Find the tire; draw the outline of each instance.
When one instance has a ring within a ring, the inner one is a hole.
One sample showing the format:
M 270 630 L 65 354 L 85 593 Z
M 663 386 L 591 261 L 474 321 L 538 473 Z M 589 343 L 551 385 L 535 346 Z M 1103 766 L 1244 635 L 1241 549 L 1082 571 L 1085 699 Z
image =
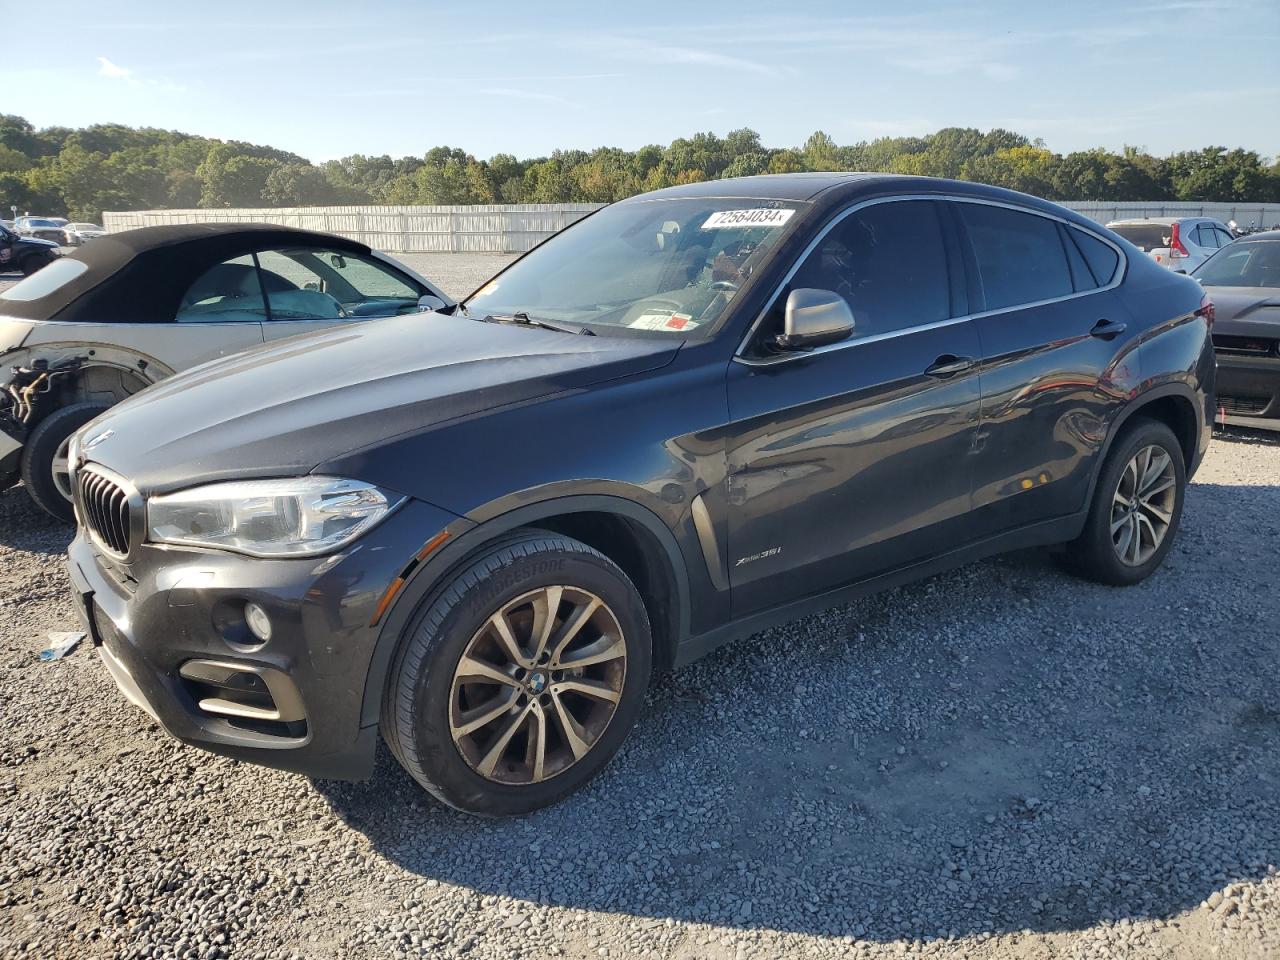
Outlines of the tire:
M 1171 429 L 1162 423 L 1141 417 L 1128 426 L 1114 444 L 1100 474 L 1082 536 L 1068 545 L 1062 559 L 1071 571 L 1084 578 L 1115 586 L 1135 585 L 1148 577 L 1161 565 L 1176 536 L 1185 500 L 1186 478 L 1183 450 Z M 1167 469 L 1152 473 L 1162 462 L 1161 455 L 1168 458 Z M 1137 507 L 1131 493 L 1135 483 L 1140 486 Z M 1166 524 L 1153 549 L 1152 542 L 1161 523 Z M 1149 450 L 1154 452 L 1145 465 L 1141 459 Z M 1135 546 L 1133 535 L 1137 531 L 1141 538 Z M 1141 495 L 1142 488 L 1157 493 Z
M 39 253 L 28 256 L 21 261 L 20 266 L 21 271 L 24 276 L 30 276 L 39 271 L 39 270 L 53 262 L 53 258 L 46 254 Z
M 65 444 L 74 432 L 110 408 L 111 404 L 96 401 L 72 404 L 54 411 L 43 419 L 31 433 L 24 448 L 21 471 L 23 481 L 32 500 L 47 513 L 59 520 L 70 523 L 74 519 L 71 501 L 59 487 L 59 481 L 55 478 L 54 463 L 60 452 L 65 453 Z
M 586 544 L 555 533 L 536 530 L 489 545 L 434 593 L 400 638 L 382 703 L 381 732 L 393 755 L 425 790 L 454 809 L 481 816 L 521 815 L 554 803 L 582 787 L 607 765 L 633 726 L 649 682 L 652 658 L 650 626 L 643 602 L 633 584 L 616 564 Z M 595 610 L 563 647 L 563 658 L 524 671 L 504 649 L 493 623 L 501 611 L 522 656 L 537 649 L 538 605 L 547 610 L 555 601 L 557 614 L 546 632 L 544 660 L 550 656 L 565 627 L 583 610 Z M 469 664 L 497 665 L 510 678 L 498 684 L 462 668 L 464 653 Z M 556 664 L 596 656 L 607 658 L 587 667 L 554 670 Z M 567 688 L 577 683 L 617 697 L 614 703 Z M 460 733 L 494 709 L 502 712 L 471 733 Z M 543 755 L 536 752 L 539 724 L 543 725 Z M 556 712 L 561 707 L 570 715 L 571 727 Z M 514 729 L 503 746 L 497 746 L 508 729 Z

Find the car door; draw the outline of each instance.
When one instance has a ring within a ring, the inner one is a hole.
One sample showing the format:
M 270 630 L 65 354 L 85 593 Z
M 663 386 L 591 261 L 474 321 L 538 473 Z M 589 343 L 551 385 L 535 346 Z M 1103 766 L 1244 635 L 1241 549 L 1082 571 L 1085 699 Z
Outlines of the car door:
M 980 452 L 975 461 L 974 507 L 983 534 L 993 534 L 1034 522 L 1074 514 L 1085 507 L 1092 472 L 1115 408 L 1138 375 L 1135 348 L 1138 332 L 1112 288 L 1119 279 L 1122 263 L 1119 249 L 1096 233 L 1034 211 L 990 203 L 956 201 L 951 205 L 964 232 L 976 326 L 983 348 L 981 371 L 983 390 Z
M 43 339 L 49 342 L 73 342 L 104 348 L 123 348 L 150 361 L 147 376 L 156 377 L 259 345 L 263 342 L 262 322 L 267 315 L 251 254 L 216 264 L 198 277 L 182 295 L 175 315 L 165 322 L 50 323 L 37 325 L 29 344 Z
M 960 299 L 958 249 L 935 200 L 904 198 L 855 206 L 825 230 L 796 265 L 727 372 L 730 415 L 727 535 L 733 612 L 736 616 L 810 595 L 942 552 L 966 539 L 972 477 L 971 455 L 980 409 L 977 336 Z M 789 291 L 803 288 L 829 289 L 846 297 L 856 324 L 846 341 L 806 351 L 771 351 Z
M 267 340 L 327 329 L 340 324 L 380 318 L 417 310 L 418 299 L 425 292 L 413 281 L 377 259 L 347 251 L 305 247 L 262 251 L 257 256 L 270 314 L 262 329 Z

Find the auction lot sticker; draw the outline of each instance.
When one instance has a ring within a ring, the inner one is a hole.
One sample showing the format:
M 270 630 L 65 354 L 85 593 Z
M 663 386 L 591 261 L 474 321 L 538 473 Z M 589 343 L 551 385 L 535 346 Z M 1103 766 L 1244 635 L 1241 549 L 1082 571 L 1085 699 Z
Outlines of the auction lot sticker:
M 699 325 L 690 314 L 672 313 L 646 313 L 627 325 L 633 329 L 656 330 L 689 330 Z
M 746 229 L 758 227 L 772 227 L 784 225 L 794 213 L 794 209 L 764 208 L 719 211 L 711 215 L 702 225 L 702 230 L 721 229 Z

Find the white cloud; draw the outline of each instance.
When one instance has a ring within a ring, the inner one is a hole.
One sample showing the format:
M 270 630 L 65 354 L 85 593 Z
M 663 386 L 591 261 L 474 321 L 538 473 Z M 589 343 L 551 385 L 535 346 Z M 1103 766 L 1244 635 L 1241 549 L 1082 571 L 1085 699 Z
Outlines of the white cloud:
M 133 70 L 116 64 L 103 55 L 96 58 L 100 65 L 98 72 L 99 75 L 133 82 L 137 82 L 133 77 Z

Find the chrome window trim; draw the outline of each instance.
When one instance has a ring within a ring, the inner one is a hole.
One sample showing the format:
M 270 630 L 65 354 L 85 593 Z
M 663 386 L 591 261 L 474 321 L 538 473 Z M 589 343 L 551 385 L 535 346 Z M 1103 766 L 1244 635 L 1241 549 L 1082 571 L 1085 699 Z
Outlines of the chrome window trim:
M 825 226 L 805 248 L 777 286 L 739 344 L 732 359 L 747 366 L 767 366 L 888 339 L 1006 313 L 1039 307 L 1092 295 L 1114 289 L 1123 281 L 1129 264 L 1123 248 L 1096 231 L 1080 225 L 1064 217 L 1045 211 L 1036 210 L 1009 202 L 984 198 L 931 194 L 901 194 L 863 200 L 843 210 Z M 780 295 L 807 258 L 835 227 L 849 216 L 867 207 L 884 203 L 917 201 L 921 200 L 978 204 L 1005 208 L 1018 212 L 1042 217 L 1081 231 L 1109 245 L 1118 255 L 1117 269 L 1109 283 L 1089 290 L 1075 291 L 1067 295 L 974 313 L 839 342 L 805 351 L 796 351 L 769 357 L 755 358 L 746 356 L 745 351 Z

